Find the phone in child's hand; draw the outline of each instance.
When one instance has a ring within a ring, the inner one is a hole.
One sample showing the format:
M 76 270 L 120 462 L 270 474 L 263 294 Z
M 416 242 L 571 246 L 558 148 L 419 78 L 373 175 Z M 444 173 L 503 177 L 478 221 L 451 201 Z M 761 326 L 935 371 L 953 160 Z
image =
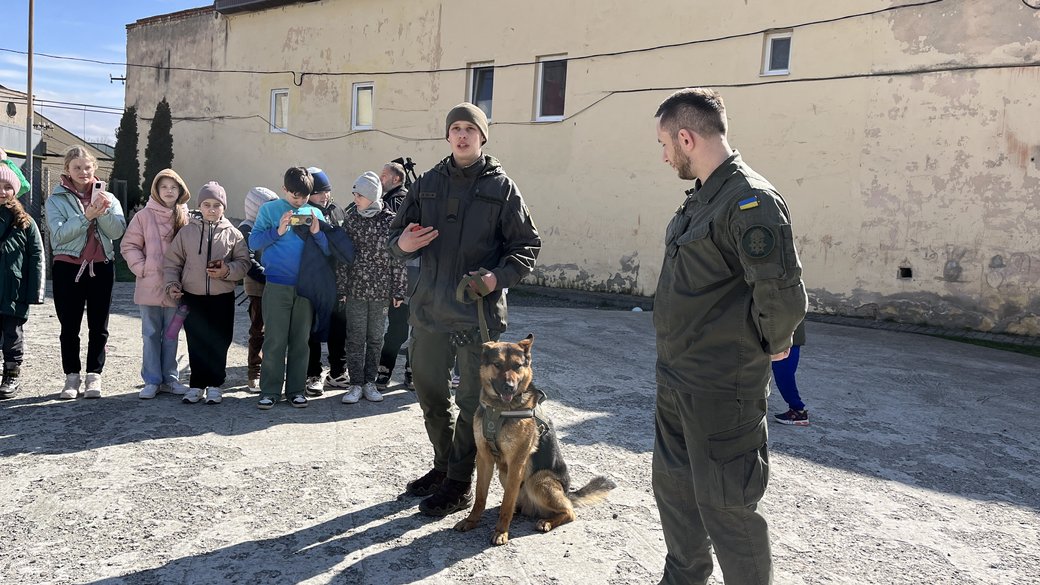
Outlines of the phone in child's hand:
M 92 189 L 92 193 L 91 204 L 95 203 L 99 198 L 103 199 L 104 195 L 103 194 L 106 188 L 106 183 L 100 180 L 96 180 L 93 184 Z
M 221 268 L 223 264 L 223 260 L 219 259 L 215 259 L 217 260 L 212 260 L 207 263 L 207 269 L 217 269 Z

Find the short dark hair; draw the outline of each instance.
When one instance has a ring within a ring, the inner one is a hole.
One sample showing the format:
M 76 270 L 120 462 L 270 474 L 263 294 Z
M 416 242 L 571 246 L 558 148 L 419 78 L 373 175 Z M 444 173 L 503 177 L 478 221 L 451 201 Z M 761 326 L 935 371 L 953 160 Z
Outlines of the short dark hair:
M 385 164 L 385 168 L 389 170 L 391 174 L 398 178 L 402 183 L 405 178 L 405 171 L 404 167 L 400 164 L 395 162 L 390 162 Z
M 291 193 L 302 196 L 308 196 L 312 193 L 313 187 L 313 178 L 306 168 L 302 167 L 291 167 L 284 173 L 283 184 L 285 189 Z
M 715 90 L 708 88 L 687 88 L 675 92 L 663 101 L 658 108 L 655 117 L 660 119 L 660 124 L 673 138 L 677 137 L 679 130 L 685 129 L 703 136 L 720 135 L 725 136 L 727 132 L 726 111 L 721 95 Z

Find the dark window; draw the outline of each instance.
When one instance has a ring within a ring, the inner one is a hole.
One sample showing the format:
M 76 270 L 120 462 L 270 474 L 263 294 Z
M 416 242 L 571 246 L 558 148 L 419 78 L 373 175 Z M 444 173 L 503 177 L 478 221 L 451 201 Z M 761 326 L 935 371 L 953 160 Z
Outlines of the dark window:
M 492 119 L 492 105 L 494 78 L 494 67 L 477 67 L 472 69 L 472 76 L 471 99 L 472 103 L 480 108 L 484 112 L 488 119 Z
M 541 89 L 539 113 L 539 117 L 564 116 L 567 63 L 564 59 L 554 61 L 545 61 L 541 63 Z
M 769 71 L 788 71 L 790 57 L 791 41 L 791 37 L 781 37 L 771 39 L 771 46 L 769 64 Z

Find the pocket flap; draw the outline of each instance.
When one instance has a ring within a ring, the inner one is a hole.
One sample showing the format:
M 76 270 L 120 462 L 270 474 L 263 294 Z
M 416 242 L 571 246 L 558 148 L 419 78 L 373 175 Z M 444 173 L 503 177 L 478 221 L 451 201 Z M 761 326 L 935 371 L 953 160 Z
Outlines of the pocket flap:
M 712 460 L 719 462 L 729 461 L 751 451 L 761 448 L 767 441 L 768 434 L 766 421 L 764 417 L 756 421 L 751 421 L 733 429 L 712 435 L 708 437 L 709 447 L 709 455 Z
M 676 244 L 683 245 L 693 241 L 703 239 L 709 235 L 711 223 L 707 223 L 696 225 L 691 228 L 676 239 Z

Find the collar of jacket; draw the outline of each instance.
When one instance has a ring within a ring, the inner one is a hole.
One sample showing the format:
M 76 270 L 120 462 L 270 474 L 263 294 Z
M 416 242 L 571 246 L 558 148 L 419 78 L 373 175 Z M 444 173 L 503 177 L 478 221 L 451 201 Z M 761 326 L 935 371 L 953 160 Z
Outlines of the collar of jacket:
M 707 181 L 702 184 L 699 179 L 696 181 L 693 194 L 701 204 L 708 204 L 719 192 L 725 183 L 742 165 L 742 161 L 739 152 L 733 149 L 733 153 L 711 173 Z
M 477 178 L 492 175 L 503 173 L 501 164 L 494 156 L 483 154 L 484 166 L 483 170 Z M 449 155 L 436 164 L 432 170 L 447 177 L 451 177 L 452 161 L 452 155 Z

